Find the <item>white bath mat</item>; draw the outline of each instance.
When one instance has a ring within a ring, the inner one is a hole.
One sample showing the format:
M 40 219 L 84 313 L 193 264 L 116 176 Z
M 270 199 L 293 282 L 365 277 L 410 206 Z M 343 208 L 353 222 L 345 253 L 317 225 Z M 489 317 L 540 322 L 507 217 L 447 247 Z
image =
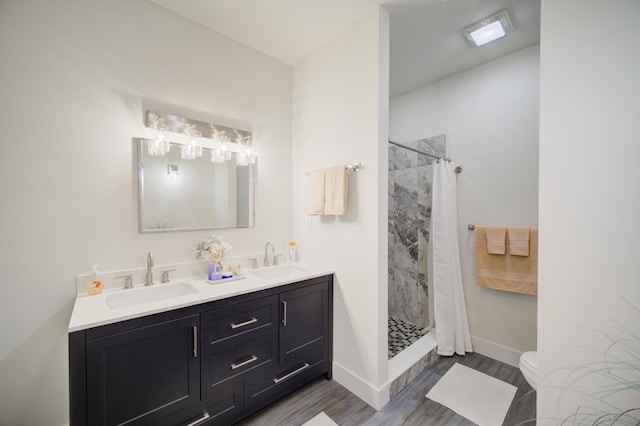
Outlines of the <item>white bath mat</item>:
M 460 364 L 456 362 L 427 394 L 426 397 L 445 406 L 480 426 L 501 426 L 507 413 L 517 389 L 512 385 Z
M 322 412 L 317 415 L 302 425 L 303 426 L 338 426 L 334 421 L 323 412 Z

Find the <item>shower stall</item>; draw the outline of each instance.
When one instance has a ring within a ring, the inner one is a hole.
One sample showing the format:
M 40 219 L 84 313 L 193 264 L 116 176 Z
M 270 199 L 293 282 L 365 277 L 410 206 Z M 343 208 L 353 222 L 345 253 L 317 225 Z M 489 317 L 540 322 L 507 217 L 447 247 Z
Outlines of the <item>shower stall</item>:
M 433 303 L 430 299 L 431 294 L 428 281 L 428 265 L 427 258 L 431 218 L 433 165 L 437 158 L 445 158 L 446 148 L 445 134 L 404 144 L 399 144 L 390 141 L 389 150 L 388 219 L 389 244 L 388 251 L 388 314 L 388 358 L 390 359 L 426 334 L 433 325 Z

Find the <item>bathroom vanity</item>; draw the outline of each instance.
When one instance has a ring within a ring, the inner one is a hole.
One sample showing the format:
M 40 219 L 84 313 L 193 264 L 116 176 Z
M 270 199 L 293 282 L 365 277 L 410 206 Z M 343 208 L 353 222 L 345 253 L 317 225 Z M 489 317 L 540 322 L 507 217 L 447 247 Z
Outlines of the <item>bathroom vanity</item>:
M 212 286 L 200 279 L 189 280 L 198 293 L 173 298 L 179 307 L 159 308 L 160 302 L 146 303 L 146 311 L 137 317 L 136 307 L 105 309 L 102 318 L 86 319 L 90 310 L 99 311 L 98 304 L 108 304 L 108 295 L 78 297 L 70 325 L 69 342 L 70 394 L 71 425 L 202 425 L 231 424 L 255 412 L 321 375 L 330 380 L 332 372 L 332 320 L 333 274 L 311 274 L 294 274 L 285 279 L 256 277 Z

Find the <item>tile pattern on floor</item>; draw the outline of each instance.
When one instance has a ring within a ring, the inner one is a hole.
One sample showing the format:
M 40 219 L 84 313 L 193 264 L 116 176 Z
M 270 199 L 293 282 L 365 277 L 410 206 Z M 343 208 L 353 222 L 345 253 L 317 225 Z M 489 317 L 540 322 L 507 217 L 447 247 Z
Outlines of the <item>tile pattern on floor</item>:
M 389 315 L 388 320 L 388 359 L 390 359 L 419 339 L 425 334 L 421 328 L 415 325 Z

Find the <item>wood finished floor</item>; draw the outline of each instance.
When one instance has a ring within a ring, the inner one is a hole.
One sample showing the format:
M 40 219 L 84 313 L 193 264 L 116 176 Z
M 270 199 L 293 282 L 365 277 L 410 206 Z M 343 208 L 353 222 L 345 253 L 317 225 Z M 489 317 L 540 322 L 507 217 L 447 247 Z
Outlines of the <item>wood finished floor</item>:
M 323 411 L 340 426 L 377 426 L 426 425 L 471 426 L 475 424 L 445 407 L 425 397 L 428 392 L 455 362 L 465 365 L 516 386 L 518 389 L 502 426 L 535 425 L 536 395 L 522 375 L 519 369 L 484 356 L 475 353 L 464 356 L 440 357 L 433 366 L 427 369 L 380 411 L 375 410 L 333 380 L 329 381 L 320 378 L 241 422 L 240 426 L 299 426 Z

